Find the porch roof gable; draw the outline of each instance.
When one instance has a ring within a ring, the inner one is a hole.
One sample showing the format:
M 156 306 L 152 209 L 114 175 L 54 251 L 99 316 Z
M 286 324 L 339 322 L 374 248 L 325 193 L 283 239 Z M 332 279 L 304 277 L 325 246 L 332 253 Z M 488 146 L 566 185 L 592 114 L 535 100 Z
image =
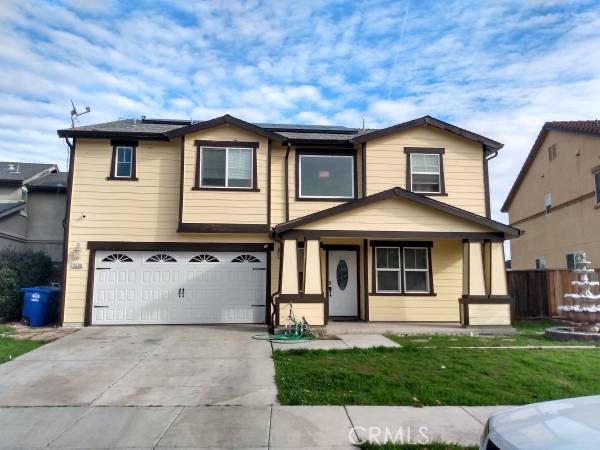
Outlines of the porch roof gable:
M 500 232 L 511 237 L 515 237 L 520 235 L 520 230 L 516 228 L 453 206 L 430 198 L 426 196 L 408 191 L 399 187 L 395 187 L 390 189 L 320 211 L 300 217 L 278 225 L 274 229 L 274 234 L 279 235 L 306 225 L 325 219 L 375 203 L 391 199 L 403 199 L 414 203 L 484 227 L 488 227 L 491 231 Z

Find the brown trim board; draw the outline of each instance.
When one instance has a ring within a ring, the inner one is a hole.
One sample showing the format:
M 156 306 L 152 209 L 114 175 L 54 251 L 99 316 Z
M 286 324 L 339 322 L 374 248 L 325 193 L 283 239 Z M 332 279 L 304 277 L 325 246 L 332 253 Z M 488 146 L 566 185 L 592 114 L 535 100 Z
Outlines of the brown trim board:
M 414 239 L 460 239 L 477 240 L 481 241 L 485 240 L 496 241 L 504 241 L 504 234 L 497 232 L 484 233 L 470 232 L 422 232 L 400 231 L 383 231 L 361 230 L 312 230 L 294 229 L 283 233 L 287 239 L 302 238 L 313 239 L 317 239 L 325 237 L 339 238 L 344 237 L 351 238 Z
M 162 250 L 169 251 L 254 251 L 258 252 L 263 251 L 269 251 L 273 249 L 273 243 L 234 243 L 194 242 L 134 242 L 112 241 L 89 241 L 87 245 L 88 249 L 93 250 L 109 250 L 132 251 L 158 251 Z
M 274 230 L 276 234 L 280 234 L 306 224 L 310 223 L 380 201 L 392 198 L 400 198 L 412 201 L 418 204 L 430 207 L 453 216 L 486 226 L 496 231 L 504 233 L 510 236 L 519 236 L 520 230 L 493 220 L 447 204 L 430 198 L 426 196 L 414 193 L 399 187 L 395 187 L 390 189 L 323 210 L 292 220 L 276 226 Z
M 58 322 L 62 326 L 64 322 L 65 300 L 66 292 L 67 274 L 69 265 L 68 256 L 68 249 L 70 233 L 70 219 L 72 199 L 73 175 L 74 171 L 75 159 L 76 138 L 73 138 L 73 142 L 71 144 L 65 137 L 65 140 L 69 148 L 69 168 L 67 182 L 67 198 L 65 216 L 63 223 L 64 230 L 63 235 L 63 271 L 61 281 L 61 290 Z
M 185 136 L 181 136 L 180 166 L 179 201 L 178 228 L 179 228 L 183 221 L 183 200 L 185 169 L 184 161 L 185 153 Z
M 366 142 L 372 139 L 387 136 L 394 133 L 420 126 L 432 126 L 439 129 L 447 131 L 458 136 L 484 144 L 494 149 L 499 149 L 503 147 L 503 144 L 483 136 L 445 122 L 427 115 L 420 118 L 402 123 L 386 128 L 370 132 L 354 138 L 350 141 L 356 144 Z
M 232 125 L 255 134 L 279 141 L 283 141 L 286 139 L 281 135 L 264 129 L 260 127 L 227 114 L 207 121 L 205 121 L 196 123 L 169 131 L 163 134 L 170 139 L 202 130 L 213 128 L 222 125 Z
M 93 302 L 93 296 L 95 277 L 95 258 L 96 250 L 92 248 L 89 253 L 88 270 L 88 274 L 86 286 L 86 295 L 84 317 L 84 325 L 88 326 L 92 324 Z
M 269 233 L 270 229 L 269 225 L 265 224 L 244 224 L 222 223 L 180 223 L 177 229 L 177 233 L 265 233 L 265 234 Z

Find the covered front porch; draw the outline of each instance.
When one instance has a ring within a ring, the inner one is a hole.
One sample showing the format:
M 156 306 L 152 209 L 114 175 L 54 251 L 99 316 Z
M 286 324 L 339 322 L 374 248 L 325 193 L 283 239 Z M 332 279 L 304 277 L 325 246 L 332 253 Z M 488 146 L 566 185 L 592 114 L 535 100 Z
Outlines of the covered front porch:
M 311 326 L 325 326 L 331 323 L 359 321 L 376 322 L 416 322 L 447 323 L 459 326 L 507 326 L 511 324 L 511 300 L 508 295 L 504 259 L 503 243 L 506 233 L 513 233 L 512 228 L 474 214 L 444 205 L 439 202 L 414 194 L 401 190 L 381 195 L 375 200 L 369 197 L 294 220 L 275 228 L 275 238 L 278 242 L 275 265 L 278 270 L 278 291 L 273 303 L 273 324 L 283 327 L 290 322 L 290 308 L 297 320 L 304 318 Z

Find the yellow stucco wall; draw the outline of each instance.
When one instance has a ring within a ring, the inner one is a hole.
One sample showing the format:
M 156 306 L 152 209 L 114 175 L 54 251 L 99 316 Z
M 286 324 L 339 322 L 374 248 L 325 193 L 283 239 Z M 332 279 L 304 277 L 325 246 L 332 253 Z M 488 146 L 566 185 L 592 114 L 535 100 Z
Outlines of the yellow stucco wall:
M 443 158 L 445 185 L 448 196 L 437 196 L 435 199 L 481 215 L 485 215 L 485 194 L 483 168 L 483 151 L 480 144 L 457 136 L 445 131 L 430 127 L 418 127 L 372 140 L 367 143 L 367 194 L 373 194 L 397 186 L 406 188 L 406 156 L 404 152 L 404 147 L 420 147 L 445 148 L 445 153 Z
M 371 321 L 433 321 L 456 322 L 460 321 L 458 300 L 462 295 L 462 283 L 463 253 L 461 241 L 437 240 L 433 242 L 432 259 L 433 280 L 435 296 L 385 296 L 369 295 L 369 317 Z M 372 293 L 372 270 L 369 270 L 369 292 Z M 372 254 L 369 250 L 368 259 L 370 268 L 372 263 Z

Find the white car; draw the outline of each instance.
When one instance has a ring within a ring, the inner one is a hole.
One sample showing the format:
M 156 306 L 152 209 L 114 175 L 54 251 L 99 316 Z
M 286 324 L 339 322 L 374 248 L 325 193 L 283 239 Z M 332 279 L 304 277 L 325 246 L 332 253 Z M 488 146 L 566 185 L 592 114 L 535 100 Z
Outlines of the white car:
M 600 450 L 600 395 L 532 404 L 504 411 L 491 416 L 485 426 L 480 445 L 480 450 Z

